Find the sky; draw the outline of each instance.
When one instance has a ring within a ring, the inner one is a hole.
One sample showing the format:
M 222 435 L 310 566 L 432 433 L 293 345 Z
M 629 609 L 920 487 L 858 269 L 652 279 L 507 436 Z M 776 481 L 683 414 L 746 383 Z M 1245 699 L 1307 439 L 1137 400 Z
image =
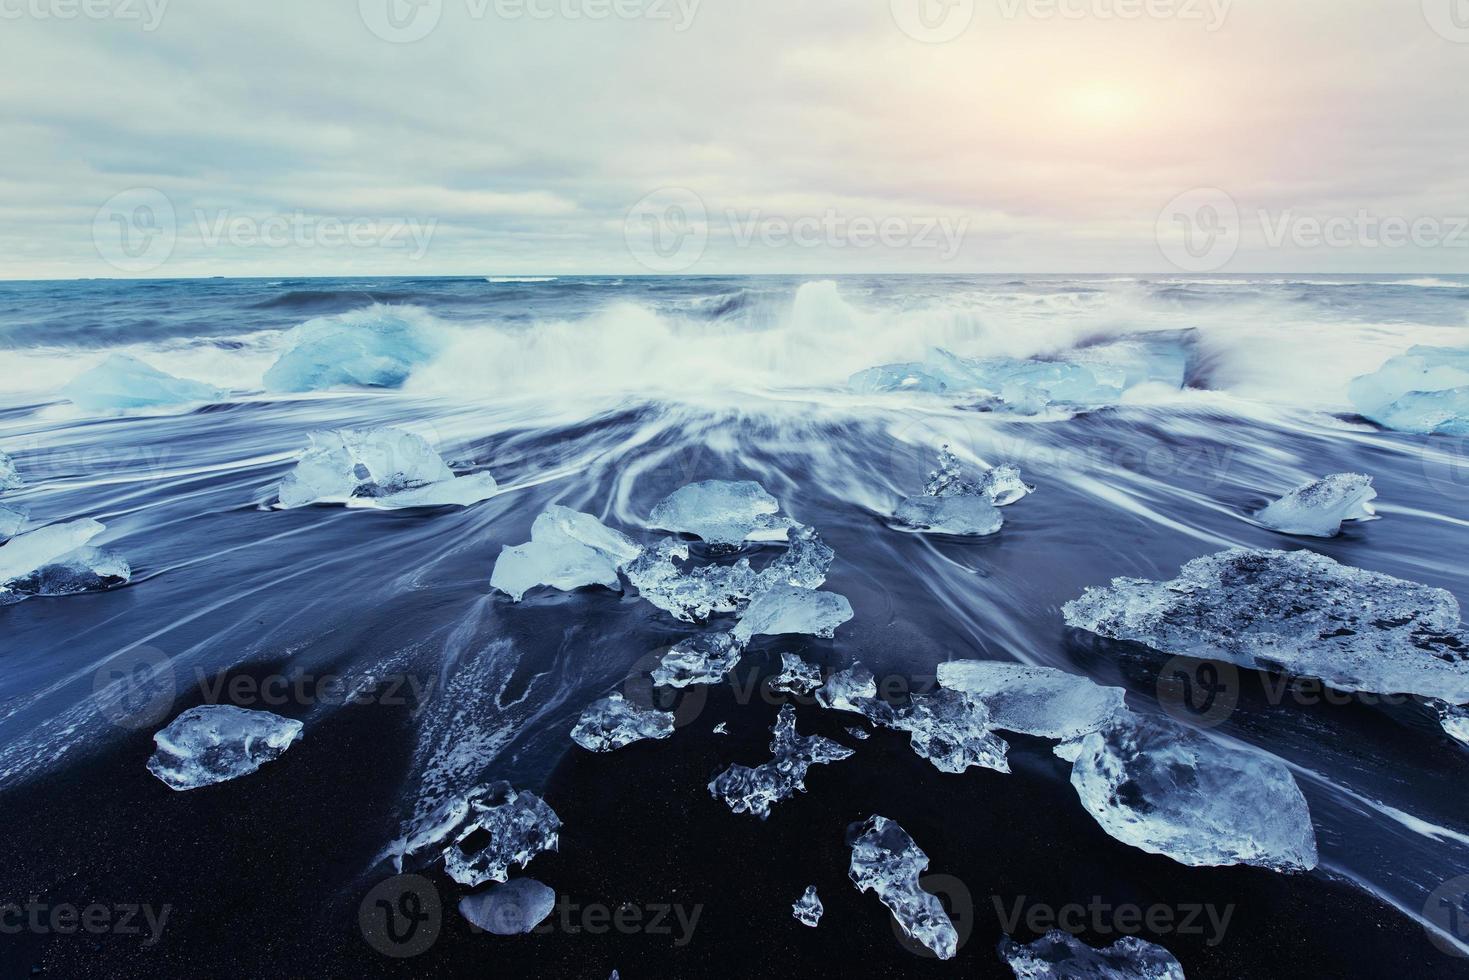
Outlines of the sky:
M 1469 0 L 250 0 L 0 0 L 0 277 L 662 274 L 944 272 L 1469 272 Z

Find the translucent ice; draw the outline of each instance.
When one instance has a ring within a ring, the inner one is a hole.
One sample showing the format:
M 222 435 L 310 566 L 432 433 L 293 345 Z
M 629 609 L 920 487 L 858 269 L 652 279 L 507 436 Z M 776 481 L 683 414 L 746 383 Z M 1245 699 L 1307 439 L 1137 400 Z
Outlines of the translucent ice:
M 1057 747 L 1056 754 L 1073 762 L 1071 781 L 1083 805 L 1110 836 L 1147 852 L 1164 855 L 1188 866 L 1254 865 L 1281 871 L 1309 870 L 1317 864 L 1317 847 L 1307 803 L 1286 765 L 1273 758 L 1223 746 L 1189 728 L 1127 713 L 1114 717 L 1103 729 Z
M 204 705 L 187 710 L 154 736 L 155 752 L 147 763 L 148 770 L 172 789 L 185 791 L 237 778 L 254 772 L 286 751 L 302 735 L 303 723 L 264 711 L 243 709 L 232 705 Z
M 995 506 L 1006 506 L 1019 500 L 1035 491 L 1035 487 L 1024 483 L 1019 468 L 1011 464 L 1002 464 L 987 471 L 982 479 L 979 489 Z
M 847 830 L 847 841 L 851 849 L 849 876 L 860 892 L 873 891 L 892 914 L 906 934 L 930 950 L 940 959 L 950 959 L 957 953 L 958 935 L 939 898 L 921 888 L 918 880 L 929 864 L 928 857 L 896 822 L 879 815 L 872 815 L 864 822 L 852 824 Z
M 815 885 L 808 887 L 803 894 L 793 905 L 793 916 L 804 925 L 813 928 L 817 926 L 824 912 L 824 907 L 818 896 Z
M 11 457 L 0 452 L 0 492 L 19 488 L 24 484 Z
M 1024 483 L 1019 468 L 1012 464 L 1002 464 L 987 471 L 977 485 L 964 477 L 963 464 L 947 444 L 940 448 L 938 468 L 930 473 L 924 488 L 925 495 L 937 497 L 958 496 L 986 496 L 995 506 L 1006 506 L 1033 492 L 1035 488 Z
M 467 505 L 493 495 L 497 489 L 493 478 L 486 473 L 458 478 L 422 436 L 404 429 L 390 427 L 378 429 L 318 431 L 310 434 L 311 446 L 282 481 L 279 492 L 280 505 L 290 509 L 321 501 L 340 501 L 356 497 L 373 499 L 381 506 L 400 508 L 420 506 Z
M 58 596 L 104 588 L 125 582 L 131 577 L 128 563 L 120 557 L 87 545 L 106 528 L 95 520 L 84 519 L 61 524 L 53 524 L 13 537 L 0 547 L 0 605 L 29 596 Z
M 781 655 L 783 669 L 769 681 L 771 689 L 778 693 L 806 695 L 822 685 L 821 673 L 819 668 L 803 660 L 799 655 L 784 651 Z
M 558 848 L 560 820 L 550 806 L 532 793 L 514 790 L 507 782 L 497 782 L 477 787 L 466 794 L 448 800 L 414 824 L 390 850 L 400 871 L 407 860 L 442 856 L 446 872 L 458 883 L 475 888 L 490 881 L 506 881 L 511 865 L 525 866 L 541 851 L 554 851 Z
M 1469 707 L 1453 705 L 1440 701 L 1432 701 L 1431 705 L 1437 713 L 1441 726 L 1446 733 L 1460 742 L 1469 745 Z
M 674 717 L 672 713 L 642 707 L 626 700 L 621 694 L 615 694 L 596 702 L 586 708 L 572 731 L 572 738 L 579 745 L 592 752 L 610 752 L 641 740 L 669 738 L 674 732 Z
M 1439 433 L 1469 436 L 1469 348 L 1439 348 L 1419 346 L 1411 349 L 1404 355 L 1390 359 L 1376 372 L 1356 379 L 1350 386 L 1349 396 L 1361 414 L 1387 428 L 1422 434 Z
M 655 685 L 682 688 L 697 684 L 704 685 L 717 684 L 737 665 L 745 648 L 729 634 L 701 634 L 677 643 L 661 660 L 659 666 L 650 674 Z
M 543 585 L 564 591 L 597 584 L 614 590 L 620 587 L 618 568 L 642 552 L 641 548 L 626 536 L 601 524 L 595 517 L 553 504 L 535 519 L 531 532 L 531 541 L 524 545 L 504 547 L 492 572 L 491 586 L 507 593 L 517 603 L 532 588 Z
M 981 700 L 989 710 L 991 723 L 994 728 L 1040 737 L 1069 740 L 1096 730 L 1115 714 L 1125 709 L 1123 688 L 1099 686 L 1087 678 L 1051 668 L 992 661 L 954 661 L 938 665 L 938 681 L 943 688 L 967 692 Z
M 531 878 L 517 878 L 491 887 L 483 892 L 460 899 L 459 910 L 466 920 L 491 934 L 503 936 L 529 934 L 549 916 L 555 907 L 556 895 L 555 890 Z
M 1461 627 L 1458 601 L 1443 590 L 1339 564 L 1312 552 L 1233 549 L 1187 562 L 1176 579 L 1160 583 L 1134 578 L 1116 578 L 1108 588 L 1093 588 L 1063 607 L 1066 623 L 1107 637 L 1138 642 L 1163 652 L 1228 661 L 1251 669 L 1280 669 L 1295 675 L 1319 678 L 1338 690 L 1417 694 L 1457 703 L 1469 702 L 1469 637 Z
M 971 694 L 940 688 L 930 694 L 914 694 L 909 705 L 895 712 L 887 723 L 889 727 L 909 732 L 912 749 L 942 772 L 961 773 L 975 766 L 1008 773 L 1010 769 L 1006 757 L 1008 745 L 992 733 L 989 713 L 982 701 Z
M 948 496 L 940 497 L 921 495 L 905 499 L 898 507 L 894 516 L 901 522 L 911 527 L 936 533 L 960 536 L 986 536 L 999 531 L 1003 525 L 1003 516 L 987 497 L 980 495 Z
M 844 730 L 852 737 L 860 741 L 864 741 L 870 738 L 870 733 L 863 729 L 853 726 L 847 726 Z
M 998 944 L 999 957 L 1010 966 L 1017 980 L 1186 980 L 1182 967 L 1173 955 L 1161 947 L 1130 935 L 1102 949 L 1091 948 L 1069 933 L 1054 928 L 1040 939 L 1028 945 L 1021 945 L 1007 936 Z
M 768 819 L 772 805 L 806 790 L 804 780 L 810 766 L 843 760 L 854 754 L 853 750 L 822 736 L 800 736 L 796 730 L 796 711 L 790 704 L 780 708 L 771 745 L 773 760 L 752 769 L 742 765 L 732 765 L 709 783 L 709 790 L 716 799 L 722 799 L 734 813 L 753 813 L 763 820 Z
M 1348 521 L 1369 521 L 1378 519 L 1370 503 L 1377 495 L 1370 476 L 1350 473 L 1338 473 L 1296 488 L 1255 515 L 1259 522 L 1282 533 L 1322 537 L 1336 537 L 1340 532 L 1342 523 Z
M 221 390 L 203 383 L 174 377 L 130 356 L 113 353 L 100 365 L 80 375 L 62 389 L 62 395 L 85 411 L 98 411 L 169 406 L 218 400 L 227 394 Z
M 274 392 L 304 392 L 343 386 L 398 388 L 407 380 L 414 367 L 429 361 L 440 348 L 429 330 L 412 317 L 411 312 L 378 307 L 314 319 L 293 328 L 284 338 L 284 351 L 264 376 L 264 388 Z
M 863 665 L 858 663 L 845 670 L 832 674 L 816 694 L 816 700 L 822 708 L 862 713 L 867 705 L 877 699 L 876 677 Z
M 0 506 L 0 541 L 6 540 L 16 535 L 25 524 L 27 517 L 25 513 Z
M 761 594 L 753 600 L 733 630 L 734 637 L 742 643 L 757 635 L 808 634 L 832 639 L 836 628 L 850 620 L 853 614 L 849 601 L 840 594 L 781 585 Z
M 741 544 L 754 530 L 772 527 L 772 517 L 779 509 L 778 501 L 754 481 L 718 481 L 712 480 L 687 485 L 677 490 L 655 506 L 650 516 L 650 524 L 666 530 L 692 534 L 713 545 L 734 546 Z
M 489 472 L 458 476 L 432 484 L 391 494 L 377 499 L 377 504 L 383 508 L 400 509 L 454 506 L 467 507 L 494 496 L 498 491 L 498 484 Z

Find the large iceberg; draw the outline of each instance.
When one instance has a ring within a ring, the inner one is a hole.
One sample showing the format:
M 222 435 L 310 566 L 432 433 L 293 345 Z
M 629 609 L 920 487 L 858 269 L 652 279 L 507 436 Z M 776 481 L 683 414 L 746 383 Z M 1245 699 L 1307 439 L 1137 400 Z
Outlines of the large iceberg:
M 1361 414 L 1387 428 L 1421 434 L 1469 435 L 1469 348 L 1442 348 L 1415 346 L 1404 355 L 1389 359 L 1377 372 L 1354 379 L 1349 389 L 1349 397 Z
M 794 918 L 806 926 L 816 928 L 824 912 L 824 907 L 819 898 L 815 885 L 808 887 L 801 897 L 793 905 L 792 910 Z
M 281 483 L 278 497 L 282 507 L 293 508 L 325 501 L 343 501 L 354 498 L 370 499 L 380 507 L 399 508 L 455 505 L 464 507 L 494 495 L 498 487 L 488 472 L 457 477 L 424 437 L 404 429 L 388 427 L 369 430 L 337 430 L 312 432 L 309 437 L 311 445 Z
M 279 757 L 301 736 L 304 723 L 265 711 L 244 709 L 231 705 L 202 705 L 186 711 L 154 736 L 155 752 L 147 763 L 148 770 L 173 790 L 186 791 L 244 776 Z
M 692 685 L 710 685 L 719 683 L 739 663 L 745 648 L 728 633 L 716 634 L 700 634 L 680 642 L 661 658 L 659 666 L 652 671 L 651 678 L 655 685 L 682 688 Z
M 1114 717 L 1103 729 L 1057 747 L 1055 754 L 1073 763 L 1071 781 L 1084 807 L 1110 836 L 1144 851 L 1163 855 L 1189 866 L 1254 865 L 1281 871 L 1310 870 L 1317 864 L 1317 846 L 1306 801 L 1287 767 L 1276 759 L 1226 747 L 1190 729 L 1127 713 Z
M 937 673 L 939 684 L 946 689 L 967 692 L 983 702 L 989 712 L 991 726 L 1002 730 L 1051 739 L 1072 740 L 1100 728 L 1113 716 L 1124 710 L 1124 688 L 1098 686 L 1088 678 L 1052 668 L 1004 662 L 963 660 L 939 664 Z
M 770 748 L 774 756 L 773 760 L 754 768 L 737 764 L 731 766 L 709 783 L 710 795 L 723 800 L 734 813 L 751 813 L 763 820 L 768 819 L 772 805 L 806 790 L 804 780 L 810 766 L 843 760 L 854 754 L 853 750 L 822 736 L 800 736 L 796 729 L 796 711 L 791 705 L 783 705 L 779 712 Z
M 118 555 L 90 546 L 89 542 L 106 530 L 104 525 L 94 520 L 85 519 L 50 525 L 13 537 L 0 547 L 0 605 L 30 596 L 59 596 L 107 588 L 127 582 L 132 574 L 128 563 Z
M 598 584 L 614 590 L 621 586 L 617 570 L 642 553 L 642 548 L 625 535 L 604 525 L 594 517 L 559 505 L 551 505 L 533 522 L 530 542 L 519 546 L 504 546 L 491 575 L 491 586 L 508 594 L 516 603 L 531 589 L 542 585 L 565 591 Z
M 534 879 L 518 878 L 502 883 L 493 885 L 485 891 L 461 898 L 458 909 L 467 921 L 491 934 L 503 936 L 529 934 L 550 915 L 556 904 L 555 890 Z
M 284 338 L 285 350 L 263 377 L 264 388 L 273 392 L 306 392 L 342 386 L 399 388 L 415 368 L 433 358 L 441 347 L 432 332 L 416 320 L 412 312 L 376 306 L 369 309 L 313 319 L 294 328 Z
M 834 636 L 835 629 L 853 618 L 853 611 L 848 600 L 840 594 L 783 585 L 779 585 L 757 596 L 751 603 L 733 630 L 734 637 L 742 643 L 757 635 L 808 634 L 830 639 Z
M 737 546 L 757 530 L 766 530 L 781 526 L 781 522 L 773 517 L 779 509 L 779 502 L 755 481 L 726 481 L 710 480 L 687 485 L 675 491 L 655 506 L 650 516 L 650 525 L 665 530 L 692 534 L 712 545 Z
M 1166 949 L 1133 936 L 1128 936 L 1102 949 L 1091 948 L 1069 933 L 1054 928 L 1040 939 L 1028 945 L 1021 945 L 1007 936 L 1002 939 L 997 950 L 1001 959 L 1009 965 L 1017 980 L 1186 980 L 1181 964 Z
M 621 694 L 614 694 L 589 706 L 583 713 L 572 731 L 572 738 L 579 745 L 592 752 L 610 752 L 641 740 L 669 738 L 674 732 L 674 717 L 672 713 L 642 707 L 626 700 Z
M 517 791 L 504 781 L 476 787 L 466 794 L 449 799 L 412 825 L 404 836 L 388 850 L 400 872 L 408 860 L 442 857 L 446 872 L 459 884 L 476 887 L 491 881 L 505 882 L 512 865 L 526 866 L 540 852 L 558 850 L 560 821 L 550 806 L 531 792 Z
M 1447 591 L 1347 566 L 1311 552 L 1234 549 L 1189 561 L 1172 582 L 1118 577 L 1108 588 L 1092 588 L 1063 607 L 1066 623 L 1106 637 L 1139 642 L 1162 652 L 1228 661 L 1252 669 L 1280 669 L 1298 676 L 1318 678 L 1340 691 L 1415 694 L 1459 704 L 1469 702 L 1469 637 L 1461 627 L 1459 602 Z
M 849 876 L 860 892 L 873 891 L 889 910 L 906 934 L 930 950 L 940 959 L 951 959 L 957 952 L 958 934 L 938 897 L 922 889 L 919 878 L 929 864 L 928 857 L 896 822 L 879 815 L 873 815 L 863 822 L 848 827 L 847 841 L 851 849 Z
M 86 412 L 159 407 L 213 401 L 225 397 L 226 392 L 205 383 L 174 377 L 128 355 L 112 354 L 103 363 L 78 376 L 62 389 L 61 394 Z
M 16 489 L 23 485 L 23 481 L 19 475 L 17 467 L 12 458 L 0 452 L 0 492 Z
M 1377 497 L 1371 476 L 1351 473 L 1338 473 L 1297 487 L 1259 512 L 1255 517 L 1261 524 L 1283 533 L 1327 538 L 1338 536 L 1343 522 L 1364 522 L 1378 519 L 1370 502 Z

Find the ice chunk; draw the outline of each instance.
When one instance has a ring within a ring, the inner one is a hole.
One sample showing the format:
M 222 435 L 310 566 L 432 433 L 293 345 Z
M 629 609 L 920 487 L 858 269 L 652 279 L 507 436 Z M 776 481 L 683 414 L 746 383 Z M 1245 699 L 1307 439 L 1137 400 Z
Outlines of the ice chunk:
M 1469 707 L 1448 704 L 1441 701 L 1433 701 L 1429 703 L 1437 714 L 1442 728 L 1449 735 L 1460 742 L 1469 745 Z
M 1342 523 L 1348 521 L 1369 521 L 1378 519 L 1370 503 L 1377 495 L 1370 476 L 1350 473 L 1337 473 L 1296 488 L 1258 513 L 1256 517 L 1261 524 L 1283 533 L 1321 537 L 1336 537 L 1340 532 Z
M 910 527 L 935 533 L 963 536 L 986 536 L 999 531 L 1004 521 L 1003 517 L 987 497 L 980 495 L 949 496 L 939 497 L 921 495 L 904 499 L 895 512 L 896 519 Z
M 1017 980 L 1186 980 L 1181 964 L 1166 949 L 1133 936 L 1127 936 L 1107 947 L 1099 949 L 1088 946 L 1072 935 L 1054 928 L 1040 939 L 1028 945 L 1021 945 L 1006 935 L 998 945 L 999 957 L 1010 966 Z
M 620 587 L 618 568 L 640 553 L 640 547 L 619 532 L 604 526 L 594 517 L 553 504 L 535 519 L 531 532 L 531 541 L 524 545 L 504 547 L 492 571 L 491 586 L 508 594 L 516 603 L 532 588 L 542 585 L 565 591 L 593 585 L 600 585 L 614 590 Z
M 764 592 L 753 600 L 733 630 L 734 637 L 742 643 L 757 635 L 808 634 L 832 639 L 836 628 L 850 620 L 854 614 L 849 601 L 840 594 L 781 585 Z
M 804 661 L 798 654 L 783 652 L 781 656 L 782 660 L 782 670 L 770 680 L 770 688 L 775 692 L 799 695 L 806 695 L 822 685 L 821 673 L 819 668 Z
M 819 706 L 827 709 L 863 713 L 866 706 L 877 699 L 876 679 L 870 670 L 859 662 L 845 670 L 831 675 L 815 695 Z
M 8 539 L 16 535 L 25 524 L 28 516 L 23 512 L 0 506 L 0 540 Z
M 773 526 L 772 516 L 779 510 L 779 503 L 755 481 L 721 481 L 711 480 L 687 485 L 677 490 L 655 506 L 650 516 L 652 526 L 672 531 L 692 534 L 713 545 L 738 546 L 756 530 Z
M 1110 836 L 1146 852 L 1164 855 L 1188 866 L 1254 865 L 1281 871 L 1309 870 L 1317 864 L 1317 846 L 1306 801 L 1287 767 L 1274 758 L 1226 747 L 1188 728 L 1127 713 L 1114 717 L 1106 727 L 1055 749 L 1058 755 L 1073 762 L 1071 781 L 1084 807 Z
M 822 736 L 801 736 L 796 732 L 796 710 L 788 704 L 781 707 L 775 727 L 771 748 L 775 759 L 752 769 L 742 765 L 732 765 L 708 784 L 712 796 L 723 800 L 734 813 L 753 813 L 763 820 L 768 819 L 772 805 L 806 790 L 804 780 L 810 766 L 843 760 L 854 754 L 853 750 Z
M 1070 740 L 1098 729 L 1110 718 L 1124 708 L 1124 689 L 1097 685 L 1089 679 L 1051 668 L 1001 662 L 965 660 L 939 664 L 938 681 L 943 688 L 967 692 L 981 700 L 989 710 L 991 725 L 995 728 L 1039 737 Z
M 921 888 L 920 875 L 929 865 L 928 857 L 896 822 L 879 815 L 872 815 L 864 822 L 852 824 L 848 829 L 847 841 L 851 849 L 849 876 L 860 892 L 873 891 L 889 910 L 906 934 L 930 950 L 940 959 L 950 959 L 957 953 L 958 935 L 939 898 Z
M 1018 467 L 1012 464 L 1001 464 L 986 472 L 979 487 L 980 493 L 988 498 L 997 507 L 1009 505 L 1034 492 L 1036 488 L 1025 483 Z
M 130 569 L 126 561 L 117 555 L 88 546 L 88 542 L 104 531 L 105 526 L 94 520 L 84 519 L 66 523 L 49 525 L 14 537 L 0 547 L 0 604 L 16 601 L 27 596 L 58 596 L 105 588 L 125 582 L 130 578 Z
M 80 375 L 62 389 L 62 395 L 86 412 L 170 406 L 219 400 L 228 394 L 222 390 L 200 382 L 174 377 L 130 356 L 113 353 L 101 364 Z
M 244 709 L 231 705 L 202 705 L 185 711 L 154 736 L 156 750 L 147 763 L 148 770 L 173 790 L 186 791 L 248 775 L 281 755 L 302 735 L 303 723 L 265 711 Z
M 410 311 L 376 307 L 310 320 L 289 331 L 284 339 L 284 351 L 263 377 L 264 388 L 273 392 L 305 392 L 343 386 L 400 388 L 415 368 L 431 359 L 441 348 L 436 338 Z
M 0 491 L 12 490 L 21 487 L 23 483 L 13 459 L 4 453 L 0 453 Z
M 912 749 L 942 772 L 961 773 L 974 766 L 1008 773 L 1007 744 L 991 732 L 989 712 L 978 698 L 964 692 L 940 689 L 929 694 L 913 695 L 910 705 L 895 712 L 887 723 L 889 727 L 910 732 Z
M 556 902 L 556 891 L 540 882 L 529 878 L 519 878 L 489 887 L 486 891 L 463 897 L 459 904 L 459 912 L 472 924 L 494 935 L 506 936 L 530 933 L 552 913 Z
M 1389 429 L 1422 434 L 1441 433 L 1453 435 L 1469 435 L 1469 348 L 1442 348 L 1416 346 L 1403 355 L 1388 360 L 1378 371 L 1354 380 L 1349 389 L 1349 397 L 1362 415 Z
M 650 708 L 645 708 L 627 701 L 621 694 L 614 694 L 589 706 L 583 713 L 572 731 L 572 738 L 579 745 L 592 752 L 610 752 L 641 740 L 669 738 L 674 732 L 674 714 Z
M 704 634 L 689 638 L 675 645 L 661 660 L 659 666 L 650 674 L 655 685 L 682 688 L 692 685 L 704 685 L 717 684 L 737 665 L 745 648 L 729 634 Z
M 727 735 L 728 733 L 727 723 L 723 722 L 719 722 L 712 730 L 712 733 L 718 735 Z
M 489 472 L 481 472 L 459 476 L 424 486 L 391 494 L 377 499 L 377 506 L 392 509 L 422 508 L 451 506 L 467 507 L 492 497 L 498 492 L 498 484 Z
M 824 907 L 818 896 L 816 886 L 809 886 L 803 894 L 793 905 L 793 915 L 796 920 L 809 927 L 817 927 L 824 912 Z
M 1295 675 L 1319 678 L 1337 690 L 1416 694 L 1456 703 L 1469 702 L 1469 637 L 1461 627 L 1458 601 L 1443 590 L 1339 564 L 1312 552 L 1233 549 L 1187 562 L 1176 579 L 1162 583 L 1119 577 L 1108 588 L 1092 588 L 1062 608 L 1067 623 L 1110 638 L 1135 641 L 1167 653 L 1227 661 L 1252 669 L 1281 669 Z
M 449 799 L 414 824 L 389 850 L 400 872 L 407 860 L 442 856 L 446 872 L 458 883 L 475 888 L 490 881 L 506 881 L 511 865 L 525 866 L 540 852 L 558 850 L 560 820 L 548 804 L 530 792 L 516 791 L 506 782 L 497 782 L 480 786 L 463 795 Z
M 962 496 L 978 496 L 981 492 L 980 486 L 969 481 L 964 476 L 962 463 L 948 444 L 940 447 L 938 468 L 930 473 L 924 488 L 924 495 L 935 497 Z
M 844 730 L 852 737 L 860 741 L 864 741 L 870 739 L 870 733 L 863 729 L 853 726 L 847 726 Z
M 393 508 L 472 504 L 494 494 L 497 488 L 492 477 L 486 473 L 458 478 L 422 436 L 404 429 L 391 427 L 369 430 L 335 430 L 310 433 L 311 446 L 282 481 L 278 496 L 282 506 L 290 509 L 321 501 L 340 501 L 356 497 L 374 499 L 379 505 Z

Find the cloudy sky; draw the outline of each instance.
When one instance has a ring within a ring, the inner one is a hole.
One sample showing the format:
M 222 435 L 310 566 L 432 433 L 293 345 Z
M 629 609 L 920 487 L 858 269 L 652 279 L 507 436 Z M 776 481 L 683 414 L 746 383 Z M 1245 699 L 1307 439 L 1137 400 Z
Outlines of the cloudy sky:
M 1469 272 L 1469 0 L 308 0 L 1 0 L 0 239 L 6 279 L 107 276 L 817 272 L 914 271 Z

